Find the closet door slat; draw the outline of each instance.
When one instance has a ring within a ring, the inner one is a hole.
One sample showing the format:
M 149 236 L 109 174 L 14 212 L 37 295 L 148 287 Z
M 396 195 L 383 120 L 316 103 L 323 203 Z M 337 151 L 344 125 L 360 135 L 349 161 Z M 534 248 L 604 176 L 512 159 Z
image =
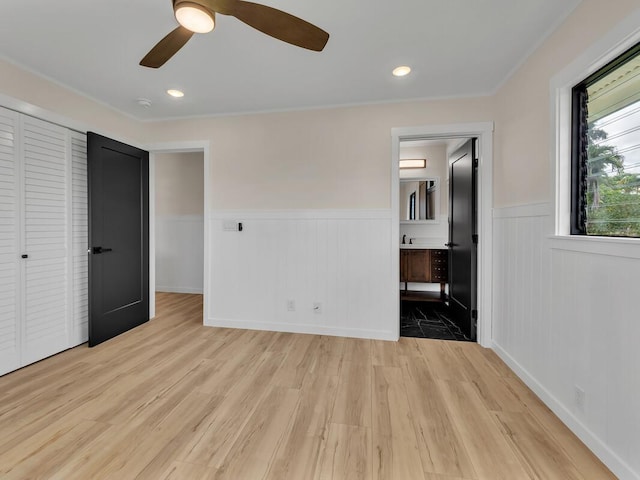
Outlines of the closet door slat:
M 71 137 L 72 183 L 72 235 L 73 249 L 72 270 L 73 290 L 72 294 L 73 302 L 73 328 L 72 339 L 74 344 L 85 343 L 88 339 L 88 247 L 88 215 L 87 150 L 86 135 L 73 132 Z
M 19 292 L 19 238 L 18 234 L 20 226 L 19 217 L 19 170 L 17 141 L 19 120 L 18 114 L 9 110 L 0 108 L 0 174 L 0 208 L 1 212 L 0 271 L 0 375 L 20 367 L 20 352 L 21 336 Z
M 69 239 L 67 234 L 69 218 L 68 169 L 68 131 L 61 127 L 23 115 L 21 123 L 23 134 L 22 154 L 23 190 L 23 213 L 24 225 L 23 252 L 29 257 L 23 262 L 24 310 L 22 317 L 23 347 L 23 363 L 28 364 L 68 348 L 69 339 L 70 311 L 68 303 L 69 266 Z

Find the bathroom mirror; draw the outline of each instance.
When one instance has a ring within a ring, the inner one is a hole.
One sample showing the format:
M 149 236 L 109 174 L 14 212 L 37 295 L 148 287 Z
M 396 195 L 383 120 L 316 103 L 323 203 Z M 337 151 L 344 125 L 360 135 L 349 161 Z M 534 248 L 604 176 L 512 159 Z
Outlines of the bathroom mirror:
M 439 180 L 436 178 L 418 178 L 414 179 L 400 179 L 400 219 L 401 223 L 438 223 L 439 205 Z

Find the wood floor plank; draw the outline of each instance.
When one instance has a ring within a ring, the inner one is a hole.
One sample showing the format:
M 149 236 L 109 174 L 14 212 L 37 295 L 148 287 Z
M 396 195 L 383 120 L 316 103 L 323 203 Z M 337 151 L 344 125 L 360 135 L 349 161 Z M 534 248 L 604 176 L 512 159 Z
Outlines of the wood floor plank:
M 460 382 L 437 380 L 436 383 L 450 412 L 451 417 L 461 435 L 463 442 L 479 478 L 499 480 L 526 479 L 534 478 L 531 469 L 520 461 L 510 444 L 502 433 L 491 413 L 484 408 L 480 398 L 472 385 L 467 382 Z
M 217 470 L 217 478 L 233 480 L 240 479 L 262 479 L 267 473 L 284 434 L 287 429 L 297 407 L 300 397 L 299 390 L 276 386 L 271 386 L 264 399 L 253 413 L 245 425 L 222 463 L 216 466 Z
M 371 340 L 355 338 L 344 338 L 344 347 L 343 362 L 361 363 L 371 364 Z
M 215 479 L 217 472 L 216 470 L 205 465 L 187 463 L 174 461 L 161 476 L 158 477 L 158 480 L 211 480 Z
M 403 356 L 414 357 L 418 357 L 422 356 L 420 348 L 418 344 L 418 339 L 409 337 L 401 337 L 397 343 L 397 351 L 398 355 Z
M 508 377 L 501 376 L 494 367 L 484 360 L 483 349 L 478 344 L 463 342 L 451 342 L 449 346 L 466 372 L 470 382 L 474 387 L 488 409 L 492 411 L 523 412 L 526 408 L 516 392 L 511 388 L 510 384 L 506 381 Z
M 301 388 L 304 378 L 310 370 L 313 363 L 315 351 L 319 345 L 317 337 L 310 335 L 297 335 L 292 338 L 287 352 L 287 356 L 281 367 L 274 377 L 273 384 L 285 387 L 298 389 Z
M 189 463 L 204 463 L 216 468 L 222 465 L 242 429 L 255 409 L 259 406 L 270 385 L 271 380 L 285 358 L 285 353 L 264 352 L 261 357 L 254 372 L 237 380 L 236 385 L 229 391 L 202 433 L 193 436 L 190 441 L 186 443 L 177 459 Z
M 475 344 L 409 338 L 394 342 L 207 327 L 202 326 L 202 295 L 157 293 L 157 318 L 94 348 L 80 346 L 0 378 L 0 478 L 11 480 L 183 479 L 188 480 L 314 480 L 325 479 L 428 480 L 615 479 L 611 473 L 494 353 Z
M 428 339 L 419 339 L 418 344 L 422 354 L 425 359 L 434 378 L 441 380 L 464 381 L 470 380 L 470 376 L 466 369 L 466 365 L 462 362 L 460 357 L 453 352 L 450 345 L 458 342 L 446 342 Z
M 181 446 L 193 435 L 203 428 L 202 426 L 222 401 L 222 397 L 213 397 L 197 392 L 191 392 L 152 430 L 150 434 L 141 441 L 131 445 L 125 463 L 118 462 L 119 468 L 113 472 L 116 478 L 124 478 L 128 476 L 134 476 L 138 479 L 156 480 L 176 458 Z
M 374 455 L 373 478 L 377 480 L 394 479 L 412 479 L 419 480 L 424 478 L 417 437 L 414 428 L 414 420 L 403 383 L 401 367 L 385 367 L 375 365 L 373 369 L 373 420 L 372 437 Z
M 420 449 L 422 464 L 425 473 L 433 473 L 470 478 L 476 478 L 476 473 L 461 436 L 452 419 L 446 404 L 431 373 L 426 360 L 422 357 L 418 358 L 405 357 L 402 371 L 404 383 L 414 421 L 414 428 Z
M 372 469 L 372 454 L 371 433 L 369 428 L 350 425 L 345 425 L 332 423 L 329 428 L 328 440 L 322 457 L 318 480 L 369 480 L 373 478 Z
M 558 443 L 527 413 L 495 412 L 494 415 L 497 419 L 505 436 L 509 439 L 515 450 L 531 468 L 534 478 L 541 480 L 552 478 L 561 478 L 565 480 L 582 480 L 582 476 L 573 463 L 564 453 Z
M 514 376 L 505 380 L 511 385 L 513 390 L 518 392 L 519 397 L 529 412 L 544 429 L 548 436 L 556 440 L 567 457 L 572 460 L 585 479 L 593 479 L 612 480 L 616 478 L 588 448 L 551 411 L 522 381 Z
M 37 478 L 50 478 L 55 471 L 59 469 L 66 460 L 67 451 L 73 451 L 89 443 L 109 429 L 111 425 L 91 421 L 73 422 L 69 421 L 66 427 L 56 431 L 54 425 L 49 429 L 42 430 L 39 435 L 33 437 L 27 442 L 20 443 L 13 448 L 4 452 L 0 457 L 0 477 L 6 480 L 14 480 Z
M 289 480 L 312 479 L 316 476 L 321 453 L 325 446 L 328 433 L 328 427 L 338 386 L 338 376 L 315 375 L 313 381 L 308 383 L 301 392 L 300 402 L 290 428 L 283 439 L 266 478 L 268 480 Z
M 397 342 L 377 340 L 372 340 L 372 361 L 373 365 L 377 365 L 395 367 L 400 367 L 400 358 L 397 347 Z
M 314 375 L 333 376 L 338 376 L 343 362 L 344 356 L 345 339 L 340 337 L 323 336 L 318 336 L 318 346 L 313 358 L 314 362 L 311 368 Z
M 339 386 L 333 410 L 332 422 L 340 424 L 368 427 L 371 427 L 371 387 L 372 367 L 371 363 L 363 363 L 344 360 L 339 377 Z

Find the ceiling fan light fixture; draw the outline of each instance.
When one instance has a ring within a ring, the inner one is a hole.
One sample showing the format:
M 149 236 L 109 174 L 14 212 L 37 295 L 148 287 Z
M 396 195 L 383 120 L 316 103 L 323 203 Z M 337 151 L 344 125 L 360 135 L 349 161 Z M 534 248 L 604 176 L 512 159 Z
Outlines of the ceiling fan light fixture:
M 407 75 L 411 72 L 411 68 L 408 66 L 400 66 L 395 68 L 392 72 L 393 75 L 397 77 L 402 77 Z
M 197 3 L 187 2 L 181 2 L 175 9 L 175 18 L 183 27 L 195 33 L 207 33 L 211 31 L 215 28 L 215 23 L 214 14 Z

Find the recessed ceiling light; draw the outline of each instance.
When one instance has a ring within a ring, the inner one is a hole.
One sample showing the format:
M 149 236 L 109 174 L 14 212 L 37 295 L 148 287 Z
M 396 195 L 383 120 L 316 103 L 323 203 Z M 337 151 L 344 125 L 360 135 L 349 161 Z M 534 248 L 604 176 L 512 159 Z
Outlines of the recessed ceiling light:
M 169 89 L 166 93 L 173 97 L 178 98 L 184 97 L 184 93 L 182 91 L 175 89 Z
M 411 72 L 411 68 L 408 66 L 400 66 L 395 68 L 392 72 L 394 76 L 399 77 L 405 76 L 409 74 Z

